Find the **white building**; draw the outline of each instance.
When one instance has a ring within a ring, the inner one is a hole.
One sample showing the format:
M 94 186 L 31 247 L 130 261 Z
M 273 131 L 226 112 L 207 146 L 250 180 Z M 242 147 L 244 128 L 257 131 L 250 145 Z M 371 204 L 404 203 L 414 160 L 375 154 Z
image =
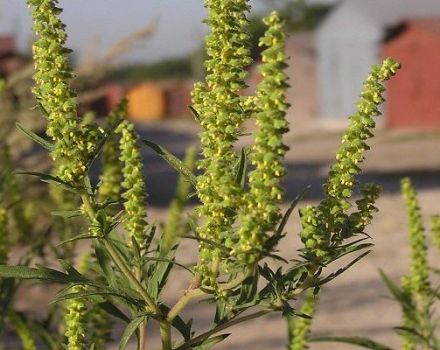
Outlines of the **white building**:
M 354 112 L 355 106 L 363 81 L 366 77 L 372 65 L 380 61 L 381 44 L 388 29 L 399 24 L 406 19 L 434 17 L 440 16 L 440 0 L 345 0 L 340 3 L 327 17 L 317 30 L 316 43 L 318 59 L 319 115 L 323 118 L 345 118 Z

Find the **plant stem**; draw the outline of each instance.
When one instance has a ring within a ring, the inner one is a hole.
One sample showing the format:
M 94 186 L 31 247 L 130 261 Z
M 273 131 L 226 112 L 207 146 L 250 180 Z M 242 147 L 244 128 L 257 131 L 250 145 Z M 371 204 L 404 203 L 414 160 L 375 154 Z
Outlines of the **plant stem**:
M 172 350 L 171 333 L 171 323 L 165 320 L 166 321 L 161 322 L 160 325 L 160 330 L 162 345 L 162 349 L 160 350 Z
M 118 252 L 110 242 L 106 238 L 101 238 L 104 246 L 107 251 L 115 264 L 131 283 L 141 295 L 151 310 L 156 314 L 160 314 L 160 311 L 154 301 L 124 261 Z M 81 194 L 81 199 L 84 205 L 84 209 L 91 220 L 94 219 L 96 214 L 92 203 L 88 194 L 86 193 Z
M 205 291 L 204 293 L 201 289 L 191 289 L 193 290 L 189 290 L 185 291 L 184 295 L 180 298 L 174 306 L 169 312 L 167 318 L 168 322 L 172 322 L 176 316 L 180 313 L 189 302 L 194 298 L 205 295 Z
M 192 339 L 175 349 L 176 350 L 182 350 L 191 349 L 191 346 L 206 339 L 212 335 L 233 326 L 243 322 L 257 318 L 266 315 L 274 310 L 266 309 L 268 310 L 262 310 L 242 317 L 234 319 L 230 321 L 220 325 Z
M 112 259 L 116 265 L 127 278 L 134 287 L 136 288 L 152 311 L 157 314 L 160 314 L 160 311 L 154 301 L 136 277 L 123 260 L 118 252 L 108 240 L 102 239 L 104 246 Z
M 138 350 L 144 350 L 145 348 L 145 338 L 146 336 L 145 323 L 142 323 L 139 327 L 139 335 Z
M 288 299 L 293 299 L 311 287 L 315 283 L 315 279 L 314 275 L 318 268 L 318 266 L 317 265 L 313 265 L 308 268 L 308 274 L 301 286 L 300 288 L 296 289 L 286 295 Z
M 246 271 L 241 275 L 237 277 L 231 281 L 226 283 L 220 284 L 217 286 L 223 290 L 229 290 L 233 289 L 238 286 L 242 284 L 251 274 L 254 269 L 254 265 L 251 266 L 246 268 Z

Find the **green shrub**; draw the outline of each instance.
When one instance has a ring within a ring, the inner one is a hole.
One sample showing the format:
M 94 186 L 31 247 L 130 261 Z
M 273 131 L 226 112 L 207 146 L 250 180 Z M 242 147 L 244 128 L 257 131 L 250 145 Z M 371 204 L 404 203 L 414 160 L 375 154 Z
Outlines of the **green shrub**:
M 384 90 L 383 83 L 394 75 L 399 65 L 390 58 L 373 69 L 365 84 L 356 114 L 352 118 L 324 187 L 325 198 L 319 205 L 300 210 L 302 228 L 300 235 L 303 245 L 297 260 L 289 262 L 277 254 L 277 246 L 289 230 L 286 222 L 305 192 L 299 194 L 284 214 L 281 209 L 283 193 L 280 183 L 285 173 L 283 158 L 287 148 L 283 143 L 283 136 L 287 131 L 285 90 L 287 86 L 284 23 L 275 11 L 265 19 L 267 29 L 259 44 L 264 48 L 261 68 L 262 80 L 254 97 L 240 94 L 245 85 L 246 69 L 250 62 L 247 12 L 249 8 L 247 0 L 205 0 L 211 32 L 207 38 L 206 81 L 195 85 L 192 109 L 202 128 L 200 135 L 201 157 L 197 164 L 200 175 L 193 175 L 194 155 L 190 149 L 187 161 L 182 162 L 163 148 L 147 140 L 142 142 L 157 152 L 182 176 L 167 224 L 161 227 L 148 219 L 146 212 L 147 188 L 143 176 L 139 138 L 133 125 L 125 119 L 125 100 L 110 114 L 104 128 L 91 121 L 82 122 L 74 92 L 70 84 L 73 75 L 67 60 L 66 35 L 56 0 L 29 0 L 38 39 L 34 45 L 35 79 L 34 93 L 40 110 L 47 120 L 46 138 L 42 138 L 25 129 L 26 134 L 48 150 L 54 162 L 53 174 L 27 172 L 56 187 L 62 207 L 53 213 L 64 218 L 63 225 L 56 233 L 65 251 L 54 250 L 63 271 L 40 266 L 30 267 L 32 259 L 21 260 L 19 266 L 1 265 L 3 305 L 9 305 L 20 280 L 34 279 L 66 285 L 59 291 L 46 321 L 9 317 L 9 321 L 26 344 L 23 329 L 27 326 L 31 335 L 42 340 L 49 349 L 60 349 L 63 343 L 67 349 L 104 349 L 111 333 L 109 316 L 127 325 L 119 342 L 123 350 L 132 336 L 138 338 L 138 349 L 144 349 L 146 338 L 146 325 L 152 323 L 160 329 L 163 350 L 208 349 L 229 336 L 221 332 L 234 325 L 271 313 L 279 313 L 300 324 L 295 318 L 311 309 L 297 310 L 293 301 L 305 293 L 310 301 L 320 289 L 366 255 L 371 244 L 364 242 L 364 231 L 375 211 L 374 203 L 378 195 L 377 185 L 367 185 L 361 188 L 361 196 L 354 209 L 351 200 L 368 140 L 372 134 Z M 192 328 L 192 319 L 185 319 L 181 312 L 194 299 L 212 304 L 213 324 L 197 335 Z M 191 273 L 186 291 L 173 305 L 163 295 L 170 272 L 177 266 Z M 195 239 L 199 244 L 197 264 L 186 266 L 177 261 L 176 253 L 183 239 Z M 233 146 L 241 135 L 241 124 L 248 119 L 256 120 L 253 146 L 238 153 Z M 193 214 L 185 218 L 183 209 L 192 189 L 200 201 Z M 345 268 L 332 272 L 329 265 L 344 255 L 359 253 Z M 89 176 L 90 168 L 98 157 L 103 163 L 99 184 L 93 184 Z M 75 245 L 80 240 L 90 243 L 81 263 L 76 265 Z M 301 337 L 308 337 L 307 323 L 302 322 Z M 281 267 L 273 269 L 270 259 L 281 261 Z M 41 244 L 51 246 L 52 237 L 45 237 Z M 0 220 L 0 232 L 5 243 L 6 233 Z M 58 322 L 65 325 L 55 332 L 53 326 Z M 83 224 L 75 227 L 73 218 Z M 7 254 L 7 242 L 1 251 Z

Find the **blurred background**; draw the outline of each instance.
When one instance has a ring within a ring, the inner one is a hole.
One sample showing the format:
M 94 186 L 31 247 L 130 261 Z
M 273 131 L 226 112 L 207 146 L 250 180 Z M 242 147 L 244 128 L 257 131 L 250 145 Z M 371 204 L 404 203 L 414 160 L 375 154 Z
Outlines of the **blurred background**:
M 312 185 L 304 201 L 311 204 L 321 198 L 321 184 L 325 178 L 349 115 L 355 111 L 355 102 L 371 66 L 389 55 L 402 63 L 402 70 L 388 85 L 382 117 L 378 120 L 379 128 L 368 152 L 361 181 L 372 181 L 384 186 L 384 194 L 378 203 L 380 211 L 369 231 L 376 245 L 372 254 L 330 285 L 324 293 L 314 326 L 314 333 L 320 335 L 367 335 L 391 345 L 397 342 L 391 328 L 399 324 L 399 307 L 388 298 L 388 293 L 379 276 L 378 269 L 383 269 L 396 280 L 407 270 L 406 217 L 399 191 L 399 181 L 404 176 L 412 176 L 427 218 L 440 210 L 440 0 L 360 0 L 330 1 L 254 0 L 248 29 L 252 32 L 252 55 L 255 63 L 249 67 L 248 89 L 243 94 L 252 93 L 260 78 L 258 70 L 259 56 L 258 39 L 265 30 L 260 18 L 276 7 L 286 18 L 289 34 L 286 49 L 290 57 L 288 72 L 291 87 L 288 92 L 288 99 L 292 106 L 287 116 L 291 130 L 285 140 L 291 149 L 287 155 L 286 200 L 290 200 L 306 186 Z M 188 107 L 191 103 L 190 93 L 194 82 L 203 79 L 204 37 L 209 28 L 201 22 L 206 15 L 202 0 L 71 0 L 60 1 L 69 36 L 68 46 L 74 50 L 71 61 L 77 75 L 74 83 L 81 105 L 81 113 L 94 115 L 98 120 L 107 115 L 123 96 L 129 97 L 128 118 L 135 123 L 142 138 L 158 143 L 181 158 L 188 145 L 196 144 L 199 127 Z M 44 132 L 44 120 L 31 108 L 35 104 L 30 93 L 32 69 L 31 54 L 32 33 L 30 17 L 24 1 L 0 0 L 0 75 L 10 87 L 0 103 L 0 147 L 8 145 L 15 166 L 40 172 L 50 168 L 50 161 L 41 149 L 31 144 L 14 128 L 17 121 L 36 132 Z M 286 335 L 284 322 L 274 315 L 243 326 L 218 349 L 285 349 Z M 166 217 L 166 209 L 173 196 L 177 174 L 150 150 L 144 149 L 145 175 L 149 196 L 149 216 L 158 220 Z M 293 257 L 297 248 L 298 217 L 291 218 L 291 244 L 283 245 L 282 252 Z M 23 309 L 35 308 L 35 300 L 46 299 L 45 290 L 36 288 L 32 298 L 20 302 Z M 185 281 L 175 281 L 175 291 L 185 289 Z M 315 345 L 316 349 L 346 349 L 342 346 L 323 346 Z M 244 137 L 239 146 L 247 145 L 252 140 Z

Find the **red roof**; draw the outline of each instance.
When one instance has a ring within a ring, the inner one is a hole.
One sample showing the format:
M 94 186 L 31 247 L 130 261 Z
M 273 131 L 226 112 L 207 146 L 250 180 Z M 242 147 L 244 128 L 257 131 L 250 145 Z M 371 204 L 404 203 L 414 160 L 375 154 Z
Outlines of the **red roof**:
M 440 17 L 435 17 L 437 18 L 429 18 L 413 20 L 410 20 L 407 22 L 409 26 L 420 28 L 424 30 L 429 31 L 435 34 L 440 35 Z

